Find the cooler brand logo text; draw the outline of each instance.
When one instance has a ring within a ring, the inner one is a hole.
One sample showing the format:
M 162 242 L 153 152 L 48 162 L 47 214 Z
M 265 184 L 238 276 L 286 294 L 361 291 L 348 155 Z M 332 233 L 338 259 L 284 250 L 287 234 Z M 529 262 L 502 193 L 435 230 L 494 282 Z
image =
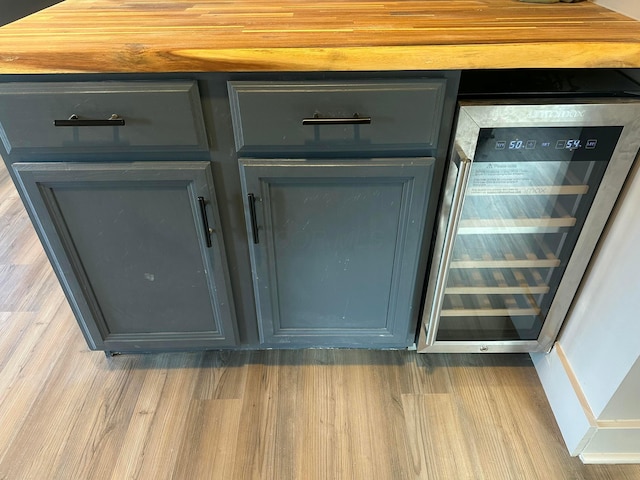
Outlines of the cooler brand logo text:
M 583 118 L 585 115 L 585 111 L 577 110 L 536 110 L 528 112 L 528 118 L 555 119 L 566 119 Z

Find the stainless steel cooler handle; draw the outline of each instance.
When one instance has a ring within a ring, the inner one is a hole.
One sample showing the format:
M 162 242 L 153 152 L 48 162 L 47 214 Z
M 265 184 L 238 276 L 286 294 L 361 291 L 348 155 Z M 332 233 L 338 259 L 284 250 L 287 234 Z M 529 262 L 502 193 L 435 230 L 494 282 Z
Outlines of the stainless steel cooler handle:
M 461 216 L 467 185 L 470 177 L 472 161 L 465 153 L 459 144 L 455 141 L 454 148 L 455 156 L 451 163 L 458 170 L 455 181 L 449 214 L 443 240 L 442 252 L 439 261 L 433 296 L 433 300 L 429 314 L 429 320 L 427 324 L 426 339 L 426 345 L 430 346 L 435 342 L 438 329 L 450 263 L 459 222 Z

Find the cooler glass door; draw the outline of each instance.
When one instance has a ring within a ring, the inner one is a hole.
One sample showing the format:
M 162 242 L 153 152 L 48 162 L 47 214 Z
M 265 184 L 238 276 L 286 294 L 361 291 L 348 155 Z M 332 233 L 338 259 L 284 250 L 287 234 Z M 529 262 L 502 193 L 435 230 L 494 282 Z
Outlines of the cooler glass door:
M 523 125 L 478 125 L 474 133 L 473 156 L 466 155 L 470 143 L 456 136 L 450 175 L 452 198 L 445 226 L 440 254 L 433 258 L 439 265 L 430 281 L 425 307 L 428 323 L 421 343 L 423 348 L 440 346 L 449 351 L 534 351 L 549 347 L 548 337 L 555 337 L 566 310 L 560 319 L 550 320 L 550 314 L 559 295 L 573 297 L 580 278 L 593 251 L 596 241 L 580 242 L 591 211 L 604 184 L 611 181 L 606 175 L 622 136 L 625 124 L 590 124 L 582 114 L 576 122 L 569 117 L 560 125 L 546 118 Z M 598 237 L 604 225 L 602 218 L 588 226 L 590 237 Z M 581 264 L 580 268 L 573 267 L 570 289 L 562 284 L 573 261 Z M 560 111 L 568 112 L 585 106 L 571 105 Z M 541 338 L 546 322 L 554 323 Z M 461 116 L 463 123 L 469 112 L 462 107 Z M 621 181 L 613 181 L 617 196 Z M 503 111 L 515 106 L 502 106 Z

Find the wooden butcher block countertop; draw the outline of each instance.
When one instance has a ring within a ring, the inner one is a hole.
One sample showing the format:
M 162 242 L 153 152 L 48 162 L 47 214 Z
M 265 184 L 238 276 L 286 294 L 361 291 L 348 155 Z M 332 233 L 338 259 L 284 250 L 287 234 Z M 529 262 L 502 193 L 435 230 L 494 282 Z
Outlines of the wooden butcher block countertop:
M 490 68 L 640 67 L 640 22 L 611 11 L 590 2 L 545 4 L 522 3 L 516 0 L 390 0 L 372 1 L 350 0 L 204 0 L 199 2 L 191 0 L 67 0 L 45 10 L 0 28 L 0 73 L 130 72 L 295 71 L 341 71 L 477 69 Z

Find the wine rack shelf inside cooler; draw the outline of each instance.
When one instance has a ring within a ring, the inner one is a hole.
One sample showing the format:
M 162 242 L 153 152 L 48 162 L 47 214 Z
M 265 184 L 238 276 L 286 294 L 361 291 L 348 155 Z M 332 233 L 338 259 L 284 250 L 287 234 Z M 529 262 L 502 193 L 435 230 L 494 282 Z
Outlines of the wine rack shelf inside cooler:
M 444 294 L 470 294 L 474 295 L 489 294 L 501 295 L 514 294 L 534 295 L 539 294 L 545 294 L 549 292 L 549 287 L 545 281 L 542 273 L 535 269 L 527 270 L 499 270 L 487 269 L 479 270 L 454 270 L 450 272 L 448 285 Z
M 454 295 L 445 295 L 444 305 L 440 316 L 447 317 L 502 317 L 535 316 L 540 314 L 540 309 L 529 295 L 476 295 L 472 296 Z
M 545 233 L 555 233 L 566 231 L 576 225 L 576 219 L 571 212 L 574 208 L 571 197 L 552 195 L 497 196 L 488 195 L 470 195 L 466 199 L 458 230 L 457 235 L 490 234 Z
M 495 237 L 473 237 L 473 241 L 468 237 L 458 237 L 452 260 L 450 264 L 450 269 L 505 268 L 552 268 L 560 265 L 560 260 L 540 235 L 505 235 L 499 237 L 499 242 L 495 241 Z

